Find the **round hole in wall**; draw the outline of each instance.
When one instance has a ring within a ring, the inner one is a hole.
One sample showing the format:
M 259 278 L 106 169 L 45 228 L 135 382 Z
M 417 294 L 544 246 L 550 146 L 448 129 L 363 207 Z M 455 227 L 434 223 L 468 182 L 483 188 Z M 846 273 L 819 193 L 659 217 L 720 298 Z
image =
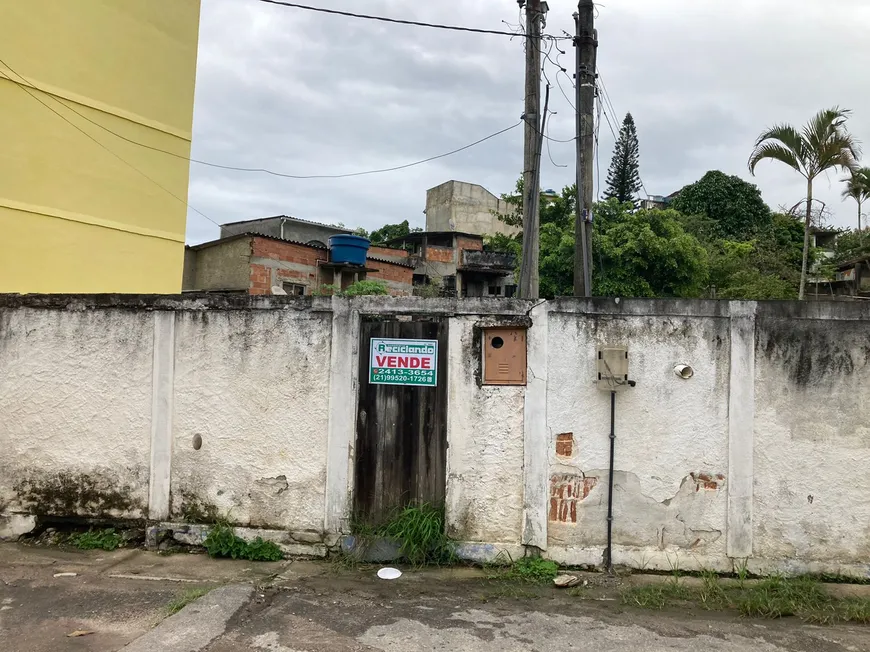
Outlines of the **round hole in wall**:
M 195 434 L 193 437 L 192 443 L 194 450 L 200 450 L 202 446 L 202 438 L 200 434 Z
M 504 340 L 501 337 L 497 336 L 492 339 L 492 340 L 491 344 L 493 348 L 498 349 L 502 348 L 504 344 Z
M 674 366 L 674 373 L 679 377 L 683 379 L 688 379 L 692 377 L 694 373 L 694 371 L 691 366 L 679 363 Z

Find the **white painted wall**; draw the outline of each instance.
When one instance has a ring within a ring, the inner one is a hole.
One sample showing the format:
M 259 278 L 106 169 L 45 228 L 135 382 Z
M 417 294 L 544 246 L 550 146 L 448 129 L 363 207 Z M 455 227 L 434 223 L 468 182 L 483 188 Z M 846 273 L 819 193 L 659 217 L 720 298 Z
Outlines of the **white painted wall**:
M 148 515 L 151 386 L 153 321 L 150 313 L 112 309 L 88 310 L 71 306 L 70 310 L 0 309 L 0 500 L 0 513 L 50 513 L 67 512 L 88 516 L 144 518 Z
M 330 543 L 347 528 L 352 495 L 360 315 L 437 315 L 449 319 L 447 520 L 450 534 L 466 543 L 462 554 L 489 559 L 504 550 L 515 556 L 526 544 L 565 564 L 600 564 L 605 543 L 611 397 L 594 386 L 597 346 L 628 346 L 633 387 L 617 394 L 615 416 L 614 561 L 640 568 L 729 570 L 745 561 L 753 571 L 822 571 L 867 576 L 870 553 L 870 383 L 870 305 L 673 301 L 561 300 L 537 305 L 519 301 L 382 298 L 293 300 L 272 298 L 0 297 L 0 536 L 15 536 L 32 525 L 34 514 L 193 521 L 217 513 L 240 525 L 286 530 L 288 544 Z M 528 324 L 528 387 L 483 386 L 480 380 L 481 328 Z M 557 436 L 571 432 L 572 454 L 557 455 Z M 690 364 L 695 374 L 685 381 L 673 373 L 676 363 Z
M 549 553 L 553 558 L 572 563 L 601 563 L 606 530 L 611 395 L 596 388 L 598 347 L 629 347 L 629 376 L 637 385 L 616 394 L 615 418 L 616 447 L 613 536 L 619 547 L 614 554 L 614 563 L 667 563 L 665 551 L 691 551 L 694 556 L 716 558 L 724 553 L 726 482 L 717 479 L 718 490 L 701 489 L 692 476 L 708 475 L 713 479 L 727 475 L 728 372 L 729 364 L 728 320 L 714 317 L 694 318 L 670 314 L 590 314 L 558 309 L 549 313 L 549 373 L 548 414 L 550 476 Z M 556 456 L 556 437 L 562 433 L 572 433 L 574 442 L 572 457 Z M 690 380 L 682 380 L 672 371 L 676 362 L 691 365 L 696 372 Z M 650 559 L 634 561 L 640 550 Z M 553 378 L 565 379 L 554 387 Z
M 172 481 L 172 519 L 183 521 L 189 509 L 215 507 L 219 513 L 240 524 L 302 532 L 322 532 L 325 497 L 329 391 L 331 313 L 290 310 L 260 310 L 256 311 L 181 311 L 176 316 Z M 203 447 L 196 451 L 193 446 L 194 435 L 200 435 Z
M 474 330 L 475 325 L 492 323 L 481 317 L 451 318 L 449 325 L 449 359 L 447 515 L 448 531 L 453 537 L 463 541 L 519 544 L 523 510 L 523 461 L 524 457 L 523 416 L 524 387 L 481 385 L 479 366 L 481 343 Z

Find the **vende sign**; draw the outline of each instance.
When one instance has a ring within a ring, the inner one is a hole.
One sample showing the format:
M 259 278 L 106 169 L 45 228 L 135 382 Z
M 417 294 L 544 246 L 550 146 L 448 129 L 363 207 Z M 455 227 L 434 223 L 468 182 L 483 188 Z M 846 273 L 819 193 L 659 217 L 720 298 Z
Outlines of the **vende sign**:
M 437 340 L 391 339 L 373 338 L 371 342 L 370 355 L 370 373 L 369 382 L 373 384 L 432 386 L 437 386 L 437 360 L 438 344 Z

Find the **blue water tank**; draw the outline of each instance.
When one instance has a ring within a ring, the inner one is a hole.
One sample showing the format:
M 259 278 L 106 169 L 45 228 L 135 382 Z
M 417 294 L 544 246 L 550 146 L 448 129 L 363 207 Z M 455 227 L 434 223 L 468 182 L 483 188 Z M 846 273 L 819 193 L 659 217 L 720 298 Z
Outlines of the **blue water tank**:
M 363 237 L 352 235 L 337 235 L 329 237 L 328 244 L 330 254 L 330 259 L 332 263 L 348 264 L 364 266 L 366 264 L 367 252 L 370 246 L 370 241 Z

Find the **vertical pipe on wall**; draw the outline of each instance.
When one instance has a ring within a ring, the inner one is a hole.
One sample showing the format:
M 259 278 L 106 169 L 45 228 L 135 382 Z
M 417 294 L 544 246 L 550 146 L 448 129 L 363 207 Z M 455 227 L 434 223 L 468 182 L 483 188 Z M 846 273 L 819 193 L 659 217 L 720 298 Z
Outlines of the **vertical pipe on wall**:
M 616 392 L 611 390 L 610 395 L 611 402 L 610 417 L 610 425 L 609 470 L 608 508 L 607 517 L 607 546 L 605 554 L 604 564 L 608 572 L 612 572 L 613 568 L 612 557 L 612 534 L 613 512 L 613 495 L 615 452 L 615 410 Z

